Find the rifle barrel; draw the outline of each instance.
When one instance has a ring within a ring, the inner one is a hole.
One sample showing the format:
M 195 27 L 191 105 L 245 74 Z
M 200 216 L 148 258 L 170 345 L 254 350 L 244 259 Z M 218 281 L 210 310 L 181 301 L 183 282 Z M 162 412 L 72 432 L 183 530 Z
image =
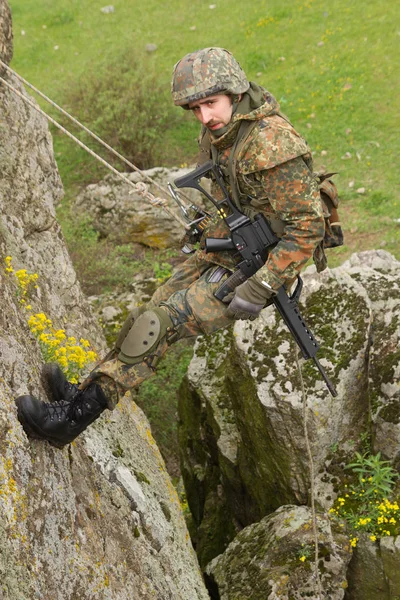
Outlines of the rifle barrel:
M 328 388 L 330 392 L 333 397 L 337 397 L 337 390 L 329 379 L 324 370 L 317 357 L 315 356 L 314 355 L 313 359 Z

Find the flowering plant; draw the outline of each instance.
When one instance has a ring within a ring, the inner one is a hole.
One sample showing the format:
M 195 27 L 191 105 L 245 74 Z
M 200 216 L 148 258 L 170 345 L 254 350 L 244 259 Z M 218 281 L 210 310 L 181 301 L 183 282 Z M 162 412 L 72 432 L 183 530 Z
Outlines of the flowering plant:
M 97 355 L 90 347 L 89 341 L 83 338 L 77 339 L 73 336 L 67 336 L 65 329 L 55 329 L 50 319 L 42 312 L 34 314 L 28 300 L 33 288 L 37 289 L 38 274 L 30 274 L 24 269 L 15 271 L 12 265 L 12 258 L 8 255 L 5 260 L 7 274 L 15 276 L 17 283 L 17 295 L 21 305 L 29 312 L 28 325 L 30 330 L 38 342 L 44 361 L 58 363 L 69 381 L 76 384 L 84 368 L 98 359 Z
M 343 494 L 337 498 L 333 506 L 329 511 L 332 516 L 345 519 L 353 529 L 354 533 L 350 540 L 351 546 L 356 547 L 358 540 L 357 533 L 363 531 L 369 533 L 370 540 L 374 541 L 384 536 L 397 536 L 400 532 L 399 505 L 396 499 L 390 499 L 393 493 L 394 485 L 398 477 L 397 471 L 391 467 L 389 461 L 382 460 L 380 453 L 373 455 L 356 453 L 356 460 L 345 467 L 351 469 L 357 476 L 358 481 L 351 485 L 345 485 Z

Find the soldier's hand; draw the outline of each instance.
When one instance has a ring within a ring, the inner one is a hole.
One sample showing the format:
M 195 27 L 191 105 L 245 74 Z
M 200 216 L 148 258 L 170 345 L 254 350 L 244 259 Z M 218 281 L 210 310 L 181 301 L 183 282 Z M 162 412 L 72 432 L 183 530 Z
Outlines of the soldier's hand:
M 257 318 L 263 308 L 270 303 L 269 300 L 273 297 L 273 292 L 262 285 L 261 280 L 255 275 L 254 275 L 235 289 L 235 291 L 225 297 L 224 302 L 229 304 L 226 311 L 228 316 L 236 320 L 240 319 L 247 320 L 253 320 Z

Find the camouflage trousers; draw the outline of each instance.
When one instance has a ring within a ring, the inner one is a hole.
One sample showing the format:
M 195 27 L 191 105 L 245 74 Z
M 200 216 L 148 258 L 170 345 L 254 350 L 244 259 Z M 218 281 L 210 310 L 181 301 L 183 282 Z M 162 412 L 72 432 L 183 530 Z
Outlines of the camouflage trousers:
M 214 293 L 224 279 L 229 276 L 229 272 L 225 269 L 204 259 L 201 253 L 196 252 L 174 271 L 170 279 L 157 290 L 146 308 L 160 307 L 167 312 L 173 323 L 173 335 L 161 340 L 155 350 L 155 356 L 159 360 L 167 350 L 170 344 L 180 339 L 201 334 L 210 334 L 233 323 L 233 318 L 226 316 L 226 305 L 215 297 Z M 138 364 L 129 365 L 118 359 L 119 349 L 115 348 L 98 364 L 85 381 L 81 385 L 82 390 L 93 382 L 99 383 L 108 399 L 108 408 L 113 409 L 124 394 L 137 386 L 154 373 L 154 359 L 151 365 L 143 361 Z

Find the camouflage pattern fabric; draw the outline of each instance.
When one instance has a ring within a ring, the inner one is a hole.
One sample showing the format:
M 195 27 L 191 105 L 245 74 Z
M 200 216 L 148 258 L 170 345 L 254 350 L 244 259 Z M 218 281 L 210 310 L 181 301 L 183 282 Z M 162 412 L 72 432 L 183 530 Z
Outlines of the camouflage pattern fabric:
M 279 105 L 269 93 L 265 91 L 265 102 L 250 112 L 242 111 L 248 100 L 244 95 L 226 133 L 216 139 L 208 132 L 208 148 L 213 147 L 223 171 L 226 186 L 231 192 L 227 166 L 241 119 L 255 120 L 257 123 L 236 156 L 237 182 L 241 195 L 243 212 L 250 215 L 262 211 L 268 219 L 278 218 L 283 224 L 280 241 L 270 253 L 265 266 L 257 273 L 276 290 L 282 285 L 288 286 L 293 282 L 324 236 L 324 223 L 317 179 L 313 174 L 311 154 L 307 144 L 279 111 Z M 173 323 L 175 334 L 168 339 L 162 338 L 149 359 L 135 365 L 126 365 L 119 360 L 114 349 L 94 370 L 82 387 L 93 381 L 100 383 L 109 401 L 109 408 L 113 408 L 123 394 L 151 376 L 158 361 L 168 348 L 168 344 L 181 338 L 211 333 L 232 323 L 233 319 L 227 315 L 225 305 L 213 296 L 222 279 L 214 283 L 212 277 L 219 265 L 233 270 L 240 257 L 233 251 L 206 254 L 204 247 L 204 237 L 229 237 L 229 231 L 224 221 L 218 216 L 214 216 L 203 236 L 201 248 L 176 270 L 168 281 L 157 290 L 148 306 L 160 306 L 167 311 Z M 223 69 L 227 69 L 225 78 L 231 77 L 236 68 L 228 53 L 222 57 L 208 50 L 187 56 L 175 67 L 173 90 L 175 104 L 185 105 L 189 92 L 198 98 L 226 90 Z M 197 74 L 188 90 L 188 73 Z M 239 65 L 236 84 L 244 84 Z M 256 86 L 252 84 L 249 94 L 254 92 Z
M 283 223 L 283 230 L 280 241 L 270 254 L 264 267 L 258 272 L 259 276 L 275 290 L 296 277 L 301 269 L 312 256 L 315 249 L 324 236 L 325 226 L 319 191 L 319 184 L 317 176 L 313 174 L 311 153 L 307 144 L 283 115 L 279 114 L 279 105 L 270 93 L 266 92 L 266 100 L 263 105 L 244 116 L 240 112 L 240 104 L 236 115 L 232 119 L 233 127 L 240 119 L 257 120 L 257 126 L 252 130 L 243 147 L 239 149 L 236 160 L 237 182 L 242 197 L 244 213 L 249 214 L 253 211 L 263 213 L 269 221 L 276 219 Z M 227 188 L 231 191 L 227 168 L 232 144 L 230 129 L 223 137 L 215 138 L 208 132 L 211 144 L 218 152 L 218 161 L 222 168 Z
M 147 307 L 160 306 L 165 309 L 173 321 L 175 334 L 170 340 L 162 339 L 149 359 L 134 365 L 127 365 L 118 359 L 118 349 L 113 350 L 95 368 L 81 386 L 82 389 L 94 381 L 102 387 L 108 401 L 108 408 L 113 409 L 122 396 L 129 390 L 135 387 L 154 374 L 157 363 L 167 350 L 170 343 L 182 338 L 212 333 L 231 324 L 234 320 L 226 315 L 226 306 L 220 301 L 215 298 L 214 293 L 222 281 L 229 273 L 224 274 L 218 282 L 211 283 L 210 279 L 218 267 L 202 260 L 197 253 L 192 256 L 175 271 L 167 282 L 156 291 Z

